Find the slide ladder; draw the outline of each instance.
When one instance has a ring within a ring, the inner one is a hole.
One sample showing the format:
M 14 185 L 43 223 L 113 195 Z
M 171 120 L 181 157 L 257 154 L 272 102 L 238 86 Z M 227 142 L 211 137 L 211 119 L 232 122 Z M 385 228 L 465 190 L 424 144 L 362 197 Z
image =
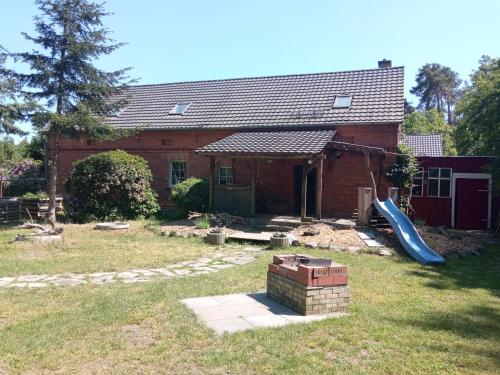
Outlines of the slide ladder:
M 386 201 L 380 201 L 376 198 L 373 203 L 378 212 L 388 220 L 396 234 L 400 242 L 404 248 L 414 259 L 423 264 L 444 264 L 445 260 L 440 255 L 435 252 L 426 244 L 418 233 L 415 227 L 408 217 L 400 211 L 391 199 L 387 199 Z

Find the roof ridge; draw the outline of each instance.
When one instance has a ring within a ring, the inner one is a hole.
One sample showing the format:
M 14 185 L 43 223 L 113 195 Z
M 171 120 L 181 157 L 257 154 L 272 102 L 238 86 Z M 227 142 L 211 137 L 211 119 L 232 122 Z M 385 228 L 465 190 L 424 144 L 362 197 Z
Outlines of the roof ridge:
M 141 87 L 156 86 L 165 86 L 177 84 L 199 83 L 212 82 L 228 81 L 251 80 L 273 78 L 289 77 L 310 76 L 333 74 L 351 73 L 373 71 L 403 70 L 404 70 L 404 66 L 394 66 L 396 67 L 384 68 L 379 68 L 361 69 L 338 71 L 323 72 L 309 73 L 297 73 L 293 74 L 277 75 L 245 77 L 226 78 L 201 80 L 183 81 L 156 83 L 145 84 L 129 85 L 129 88 Z

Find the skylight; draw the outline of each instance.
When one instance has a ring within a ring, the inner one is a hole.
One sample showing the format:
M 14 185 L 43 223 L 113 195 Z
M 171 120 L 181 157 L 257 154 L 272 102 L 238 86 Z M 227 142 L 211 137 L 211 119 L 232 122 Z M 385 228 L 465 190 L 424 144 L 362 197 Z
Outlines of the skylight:
M 190 105 L 190 103 L 178 103 L 173 107 L 169 113 L 170 114 L 176 114 L 180 115 L 184 113 L 188 108 Z
M 339 108 L 350 108 L 352 99 L 352 96 L 348 95 L 338 95 L 340 96 L 336 96 L 334 100 L 333 107 L 334 109 Z

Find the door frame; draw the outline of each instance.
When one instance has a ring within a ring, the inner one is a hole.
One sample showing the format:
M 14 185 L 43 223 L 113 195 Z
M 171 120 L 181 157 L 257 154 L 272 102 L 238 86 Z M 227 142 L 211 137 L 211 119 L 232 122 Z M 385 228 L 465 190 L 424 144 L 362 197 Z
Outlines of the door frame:
M 451 220 L 451 225 L 453 229 L 455 227 L 456 193 L 456 183 L 457 179 L 488 179 L 488 203 L 487 226 L 487 230 L 491 229 L 491 220 L 492 198 L 492 178 L 491 174 L 487 173 L 452 173 L 452 190 L 451 195 L 452 199 Z

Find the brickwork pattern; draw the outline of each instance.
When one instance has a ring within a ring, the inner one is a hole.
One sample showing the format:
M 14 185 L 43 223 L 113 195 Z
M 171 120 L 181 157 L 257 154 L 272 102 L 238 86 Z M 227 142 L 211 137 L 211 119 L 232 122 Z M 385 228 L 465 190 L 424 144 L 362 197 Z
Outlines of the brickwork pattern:
M 347 285 L 343 286 L 307 287 L 287 278 L 268 271 L 267 278 L 267 295 L 272 299 L 291 308 L 301 314 L 305 315 L 326 314 L 334 312 L 346 312 L 350 298 L 350 293 Z

